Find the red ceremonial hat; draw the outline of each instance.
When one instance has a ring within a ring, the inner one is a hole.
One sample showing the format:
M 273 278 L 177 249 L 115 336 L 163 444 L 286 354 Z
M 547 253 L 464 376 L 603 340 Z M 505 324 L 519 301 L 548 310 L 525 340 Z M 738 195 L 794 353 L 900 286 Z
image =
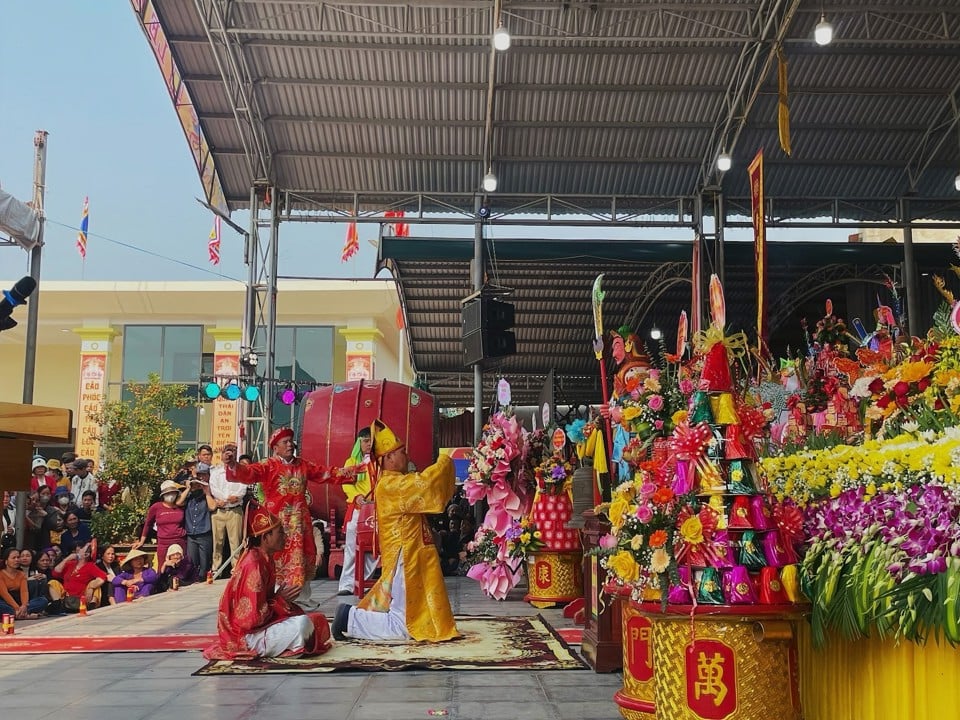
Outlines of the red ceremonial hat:
M 250 515 L 248 522 L 248 534 L 254 537 L 258 537 L 270 531 L 280 525 L 280 521 L 278 517 L 272 513 L 264 506 L 258 506 L 254 512 Z
M 269 439 L 268 444 L 271 448 L 282 439 L 286 437 L 293 438 L 294 434 L 293 430 L 289 427 L 281 427 L 274 431 L 274 432 Z

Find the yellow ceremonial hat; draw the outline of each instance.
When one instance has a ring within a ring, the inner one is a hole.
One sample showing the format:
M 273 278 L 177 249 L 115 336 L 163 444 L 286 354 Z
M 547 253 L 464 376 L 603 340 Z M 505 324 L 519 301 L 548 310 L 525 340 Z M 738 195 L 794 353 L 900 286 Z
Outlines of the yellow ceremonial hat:
M 400 448 L 404 447 L 405 443 L 398 438 L 381 420 L 376 419 L 371 426 L 371 434 L 373 438 L 372 455 L 375 460 L 378 460 L 389 453 Z

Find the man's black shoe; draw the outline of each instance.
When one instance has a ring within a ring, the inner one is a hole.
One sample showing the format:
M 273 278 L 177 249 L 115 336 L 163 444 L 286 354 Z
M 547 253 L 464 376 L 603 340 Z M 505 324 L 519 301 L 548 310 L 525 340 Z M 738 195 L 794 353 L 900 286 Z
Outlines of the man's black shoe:
M 337 608 L 331 630 L 334 639 L 341 641 L 346 639 L 345 633 L 348 626 L 349 615 L 352 608 L 351 604 L 341 603 Z
M 353 592 L 350 590 L 341 590 L 337 592 L 337 596 L 348 596 L 353 595 Z

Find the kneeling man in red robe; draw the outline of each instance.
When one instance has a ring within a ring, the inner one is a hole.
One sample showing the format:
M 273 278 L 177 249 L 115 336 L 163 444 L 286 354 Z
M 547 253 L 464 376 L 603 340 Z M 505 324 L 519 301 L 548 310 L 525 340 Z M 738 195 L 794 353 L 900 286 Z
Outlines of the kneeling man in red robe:
M 320 612 L 307 614 L 293 602 L 301 587 L 276 586 L 276 568 L 273 555 L 284 548 L 285 534 L 279 518 L 264 507 L 259 507 L 251 514 L 248 524 L 247 548 L 238 562 L 220 600 L 217 625 L 218 641 L 203 652 L 207 659 L 234 659 L 322 654 L 330 648 L 330 630 L 325 616 Z

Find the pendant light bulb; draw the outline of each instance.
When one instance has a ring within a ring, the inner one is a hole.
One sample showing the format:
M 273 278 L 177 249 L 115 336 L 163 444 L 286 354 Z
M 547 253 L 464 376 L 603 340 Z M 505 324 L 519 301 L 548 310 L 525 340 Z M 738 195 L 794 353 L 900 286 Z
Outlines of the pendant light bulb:
M 495 31 L 493 35 L 493 46 L 498 51 L 506 51 L 511 45 L 511 37 L 507 29 L 500 23 Z
M 822 12 L 820 22 L 816 25 L 814 35 L 815 41 L 818 45 L 823 46 L 829 45 L 832 41 L 833 37 L 833 25 L 825 19 L 825 16 Z
M 728 152 L 721 152 L 717 158 L 717 169 L 721 172 L 726 172 L 730 170 L 732 166 L 732 159 Z
M 485 192 L 491 193 L 496 191 L 498 184 L 497 176 L 491 170 L 485 174 L 482 180 L 482 187 Z
M 955 179 L 955 187 L 957 191 L 960 191 L 960 174 L 959 172 Z

